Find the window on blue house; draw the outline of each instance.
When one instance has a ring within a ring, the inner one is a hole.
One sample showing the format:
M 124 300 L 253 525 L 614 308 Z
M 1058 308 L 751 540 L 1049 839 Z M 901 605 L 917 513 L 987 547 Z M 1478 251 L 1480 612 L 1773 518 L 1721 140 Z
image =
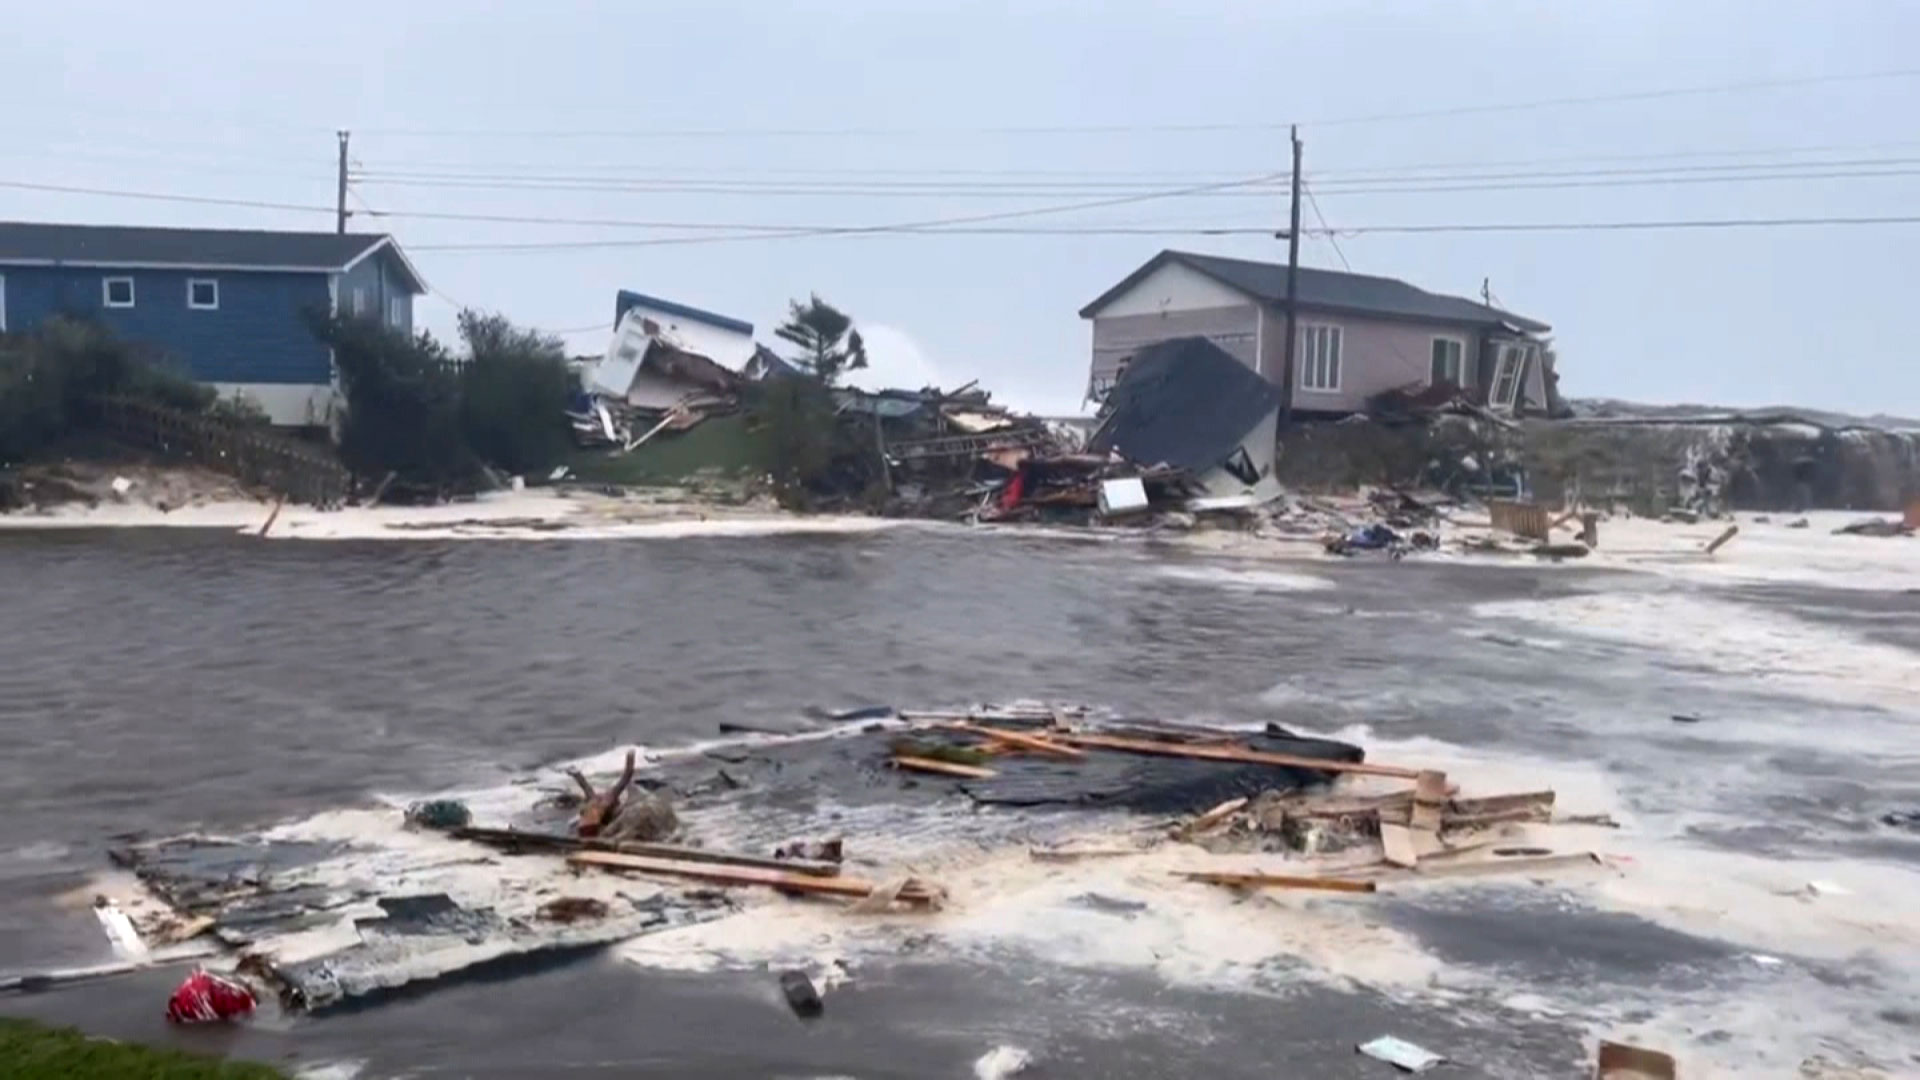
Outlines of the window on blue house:
M 130 308 L 135 306 L 134 278 L 128 277 L 109 277 L 103 279 L 103 306 L 110 308 Z
M 198 310 L 217 310 L 219 306 L 218 281 L 213 279 L 189 279 L 187 284 L 188 292 L 188 307 Z
M 405 307 L 402 297 L 392 297 L 389 301 L 389 324 L 395 328 L 402 328 L 405 323 Z

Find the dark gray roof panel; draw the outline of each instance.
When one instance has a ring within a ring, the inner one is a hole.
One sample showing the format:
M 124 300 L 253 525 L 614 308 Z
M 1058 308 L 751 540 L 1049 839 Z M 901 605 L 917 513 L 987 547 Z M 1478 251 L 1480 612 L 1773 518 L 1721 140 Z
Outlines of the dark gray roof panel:
M 1302 307 L 1335 309 L 1487 326 L 1505 322 L 1534 334 L 1550 330 L 1548 325 L 1465 298 L 1431 293 L 1400 280 L 1301 266 L 1298 271 L 1297 298 Z M 1287 272 L 1286 265 L 1205 255 L 1166 250 L 1080 312 L 1086 318 L 1153 269 L 1172 261 L 1181 263 L 1263 302 L 1276 304 L 1285 300 Z
M 0 222 L 0 263 L 117 263 L 164 266 L 339 270 L 389 238 L 385 235 L 83 225 L 17 222 Z

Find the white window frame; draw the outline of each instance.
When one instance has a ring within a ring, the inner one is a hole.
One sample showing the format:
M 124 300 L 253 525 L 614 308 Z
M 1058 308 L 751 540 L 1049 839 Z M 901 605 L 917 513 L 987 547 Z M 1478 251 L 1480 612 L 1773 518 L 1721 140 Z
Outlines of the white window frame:
M 400 328 L 403 323 L 402 314 L 403 310 L 402 297 L 392 295 L 389 299 L 388 310 L 388 323 L 391 328 Z
M 209 278 L 188 278 L 187 283 L 187 306 L 193 310 L 219 310 L 219 283 L 217 279 Z M 204 304 L 196 303 L 194 297 L 196 287 L 202 285 L 211 287 L 213 298 L 211 303 Z
M 1499 344 L 1494 373 L 1489 389 L 1488 404 L 1491 408 L 1512 411 L 1524 393 L 1524 383 L 1529 372 L 1528 361 L 1537 353 L 1537 345 L 1530 342 L 1506 341 Z M 1503 382 L 1508 382 L 1503 394 Z
M 1343 380 L 1343 357 L 1344 331 L 1340 325 L 1328 323 L 1301 324 L 1299 331 L 1300 337 L 1296 359 L 1296 383 L 1300 391 L 1310 393 L 1340 393 Z M 1315 349 L 1316 340 L 1327 343 L 1327 347 L 1317 356 Z
M 6 279 L 4 274 L 0 274 L 0 332 L 5 332 L 7 328 L 6 293 Z
M 113 276 L 102 278 L 102 305 L 106 308 L 135 308 L 137 300 L 134 278 L 130 276 Z M 113 284 L 123 282 L 127 285 L 127 300 L 123 303 L 114 302 L 112 295 Z
M 1437 384 L 1432 368 L 1432 348 L 1434 343 L 1449 342 L 1458 348 L 1457 365 L 1453 384 L 1462 388 L 1469 386 L 1471 382 L 1467 363 L 1467 344 L 1464 338 L 1451 335 L 1433 335 L 1430 341 L 1429 354 L 1429 385 Z
M 366 313 L 367 303 L 367 291 L 365 287 L 354 287 L 350 294 L 350 314 L 355 317 L 360 317 Z

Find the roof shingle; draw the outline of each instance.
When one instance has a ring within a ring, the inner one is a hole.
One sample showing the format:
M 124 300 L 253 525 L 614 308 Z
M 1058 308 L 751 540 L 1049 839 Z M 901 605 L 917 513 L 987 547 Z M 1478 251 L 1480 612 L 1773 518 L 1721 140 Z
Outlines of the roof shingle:
M 43 263 L 89 264 L 104 263 L 192 268 L 285 269 L 337 271 L 391 238 L 383 234 L 109 226 L 19 222 L 0 222 L 0 264 Z
M 1534 334 L 1550 330 L 1549 325 L 1461 297 L 1430 293 L 1400 280 L 1302 266 L 1298 269 L 1297 299 L 1300 306 L 1480 325 L 1507 323 Z M 1079 312 L 1088 318 L 1151 271 L 1168 262 L 1179 262 L 1265 303 L 1282 303 L 1286 297 L 1287 266 L 1277 264 L 1166 250 Z

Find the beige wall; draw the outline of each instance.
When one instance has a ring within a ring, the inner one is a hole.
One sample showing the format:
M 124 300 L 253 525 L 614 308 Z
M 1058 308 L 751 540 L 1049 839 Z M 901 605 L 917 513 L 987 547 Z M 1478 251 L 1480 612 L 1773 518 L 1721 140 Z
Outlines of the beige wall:
M 1104 388 L 1116 374 L 1121 360 L 1148 345 L 1176 337 L 1205 336 L 1244 363 L 1254 367 L 1262 345 L 1258 309 L 1250 303 L 1238 306 L 1132 315 L 1101 315 L 1092 319 L 1091 387 Z
M 1300 386 L 1296 372 L 1294 408 L 1309 411 L 1356 411 L 1363 408 L 1367 398 L 1384 391 L 1410 385 L 1425 387 L 1430 384 L 1432 338 L 1450 337 L 1463 342 L 1463 369 L 1471 383 L 1481 335 L 1474 329 L 1302 311 L 1296 320 L 1300 326 L 1333 325 L 1342 328 L 1340 383 L 1337 391 L 1310 390 Z M 1285 318 L 1282 312 L 1268 310 L 1263 313 L 1261 370 L 1278 383 L 1284 366 Z

